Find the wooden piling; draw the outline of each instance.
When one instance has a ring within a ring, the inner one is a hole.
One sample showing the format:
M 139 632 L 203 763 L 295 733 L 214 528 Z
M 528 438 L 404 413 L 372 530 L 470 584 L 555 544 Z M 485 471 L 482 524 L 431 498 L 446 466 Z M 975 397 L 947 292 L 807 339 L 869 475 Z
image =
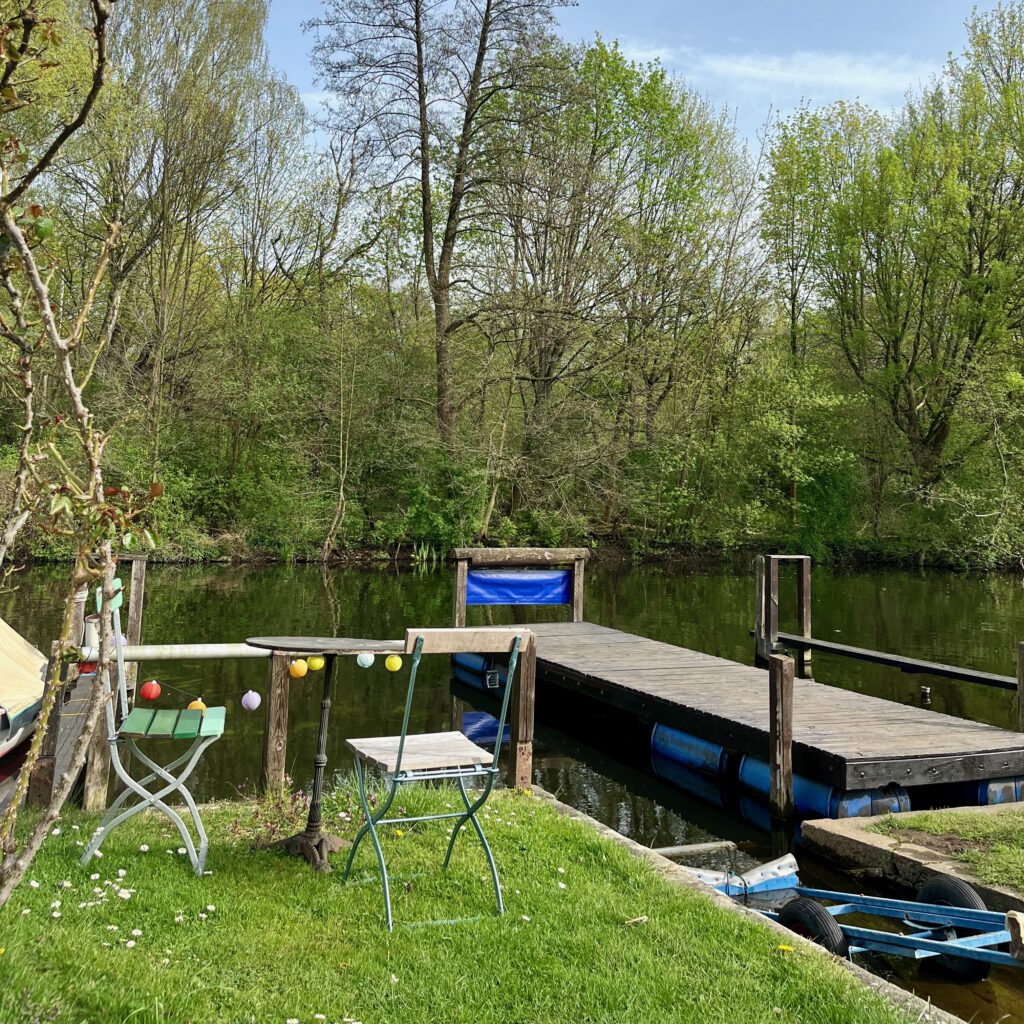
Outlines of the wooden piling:
M 532 782 L 532 747 L 534 735 L 537 651 L 535 636 L 531 632 L 519 654 L 519 661 L 512 699 L 510 730 L 510 755 L 507 772 L 507 785 L 513 788 L 528 788 Z
M 800 635 L 808 639 L 812 637 L 811 564 L 810 556 L 798 556 L 799 563 L 797 575 L 797 597 L 798 627 Z M 799 648 L 796 653 L 796 671 L 800 678 L 810 678 L 812 674 L 812 651 L 808 648 Z
M 275 651 L 268 663 L 267 689 L 262 774 L 263 789 L 270 794 L 282 792 L 285 786 L 289 693 L 290 679 L 288 670 L 289 656 Z
M 464 627 L 466 623 L 466 615 L 469 559 L 465 557 L 458 557 L 456 561 L 456 570 L 453 603 L 452 626 L 459 628 Z M 455 731 L 461 731 L 463 727 L 464 707 L 463 702 L 453 694 L 450 699 L 450 730 Z
M 130 581 L 128 615 L 125 638 L 127 646 L 136 646 L 141 644 L 145 583 L 148 555 L 143 554 L 130 556 L 132 564 Z M 132 661 L 125 664 L 126 681 L 130 706 L 133 705 L 138 673 L 138 662 Z
M 1024 732 L 1024 642 L 1018 643 L 1017 658 L 1017 728 L 1018 732 Z
M 782 821 L 792 819 L 794 809 L 793 786 L 792 745 L 794 660 L 787 656 L 774 654 L 769 657 L 770 772 L 770 807 L 772 816 Z

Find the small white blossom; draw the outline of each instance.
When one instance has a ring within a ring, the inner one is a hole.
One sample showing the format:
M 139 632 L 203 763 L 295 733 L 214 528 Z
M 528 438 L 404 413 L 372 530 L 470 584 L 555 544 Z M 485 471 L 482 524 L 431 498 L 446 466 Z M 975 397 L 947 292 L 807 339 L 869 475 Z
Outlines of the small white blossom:
M 59 909 L 61 905 L 61 899 L 56 899 L 51 902 L 51 909 Z
M 522 920 L 525 922 L 530 922 L 531 918 L 527 915 L 522 915 Z
M 180 855 L 185 855 L 187 852 L 185 847 L 179 847 L 176 852 Z
M 313 1015 L 315 1020 L 326 1020 L 326 1015 L 321 1013 L 317 1013 Z
M 198 916 L 200 920 L 206 920 L 208 916 L 207 914 L 203 913 L 199 913 Z
M 96 850 L 94 854 L 95 858 L 102 858 L 103 854 L 101 850 Z
M 134 937 L 139 937 L 143 935 L 143 931 L 138 928 L 133 928 L 130 933 Z
M 119 930 L 119 926 L 115 924 L 109 924 L 106 926 L 106 930 L 111 931 L 115 931 Z
M 125 947 L 130 949 L 131 948 L 135 948 L 136 944 L 135 940 L 129 940 L 125 942 Z
M 98 872 L 93 872 L 95 873 L 90 874 L 90 880 L 94 881 L 99 880 L 100 876 Z
M 149 852 L 150 847 L 146 844 L 141 844 L 139 848 L 140 852 L 144 853 Z
M 565 872 L 565 868 L 560 866 L 556 868 L 556 870 L 559 874 L 564 874 Z
M 61 917 L 61 912 L 57 910 L 53 911 L 51 916 L 55 919 L 57 919 Z
M 161 965 L 164 966 L 168 966 L 170 962 L 169 958 L 165 957 L 161 959 Z
M 22 913 L 22 916 L 30 915 L 31 911 L 29 908 L 24 908 L 21 913 Z
M 80 826 L 78 824 L 74 824 L 70 827 L 75 831 L 79 831 L 80 830 Z
M 286 1024 L 299 1024 L 299 1022 L 298 1018 L 289 1018 L 286 1020 Z
M 121 868 L 117 872 L 118 878 L 124 878 L 127 873 L 125 869 Z
M 55 836 L 59 836 L 61 833 L 61 829 L 57 827 L 55 827 L 51 830 L 51 834 Z
M 37 880 L 33 879 L 29 883 L 30 887 L 37 890 L 40 886 L 40 884 Z
M 206 906 L 206 910 L 209 912 L 213 912 L 216 911 L 216 906 L 211 904 Z
M 64 880 L 59 883 L 59 888 L 64 889 L 70 889 L 73 887 L 71 882 L 68 880 Z
M 131 899 L 132 894 L 131 890 L 120 888 L 117 891 L 117 896 L 123 900 L 127 900 Z
M 184 920 L 184 916 L 181 912 L 175 915 L 175 923 L 182 923 Z
M 558 884 L 558 888 L 562 890 L 563 890 L 567 889 L 567 885 L 563 882 L 559 881 Z

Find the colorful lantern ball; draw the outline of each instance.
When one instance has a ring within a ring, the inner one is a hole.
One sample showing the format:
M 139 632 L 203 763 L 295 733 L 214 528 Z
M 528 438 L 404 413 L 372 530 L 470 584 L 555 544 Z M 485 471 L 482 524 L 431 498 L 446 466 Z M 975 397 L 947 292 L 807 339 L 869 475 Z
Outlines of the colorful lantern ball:
M 161 695 L 161 686 L 154 678 L 143 683 L 139 691 L 140 695 L 143 699 L 148 701 L 155 700 Z
M 257 691 L 249 690 L 241 697 L 241 704 L 244 710 L 251 712 L 257 710 L 261 704 L 261 696 Z
M 399 655 L 391 654 L 385 659 L 385 666 L 388 671 L 392 672 L 396 672 L 400 670 L 402 666 L 402 659 Z
M 197 698 L 188 704 L 188 710 L 198 710 L 205 713 L 207 706 L 201 698 Z
M 361 668 L 368 669 L 374 664 L 375 658 L 374 654 L 370 652 L 361 652 L 357 654 L 356 659 L 357 665 Z
M 292 679 L 299 679 L 305 677 L 308 671 L 308 665 L 306 660 L 300 658 L 290 662 L 289 667 L 289 673 Z
M 319 671 L 323 669 L 325 665 L 325 660 L 324 656 L 314 655 L 307 658 L 307 666 L 310 671 Z

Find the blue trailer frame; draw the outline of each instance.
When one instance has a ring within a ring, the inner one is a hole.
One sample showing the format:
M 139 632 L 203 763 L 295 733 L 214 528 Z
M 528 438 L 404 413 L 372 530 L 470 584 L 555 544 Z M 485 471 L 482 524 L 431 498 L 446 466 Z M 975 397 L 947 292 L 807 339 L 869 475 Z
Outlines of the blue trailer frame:
M 1010 942 L 1010 934 L 1005 925 L 1005 916 L 998 912 L 851 894 L 796 886 L 794 890 L 799 896 L 830 902 L 820 904 L 834 919 L 849 942 L 849 957 L 859 952 L 871 951 L 918 959 L 940 956 L 952 956 L 996 965 L 1022 968 L 1024 963 L 1007 952 L 993 948 Z M 898 920 L 916 930 L 908 935 L 848 924 L 837 919 L 850 914 L 862 914 Z M 969 929 L 977 933 L 961 937 L 955 934 L 957 928 Z M 777 920 L 778 912 L 765 910 L 765 915 Z

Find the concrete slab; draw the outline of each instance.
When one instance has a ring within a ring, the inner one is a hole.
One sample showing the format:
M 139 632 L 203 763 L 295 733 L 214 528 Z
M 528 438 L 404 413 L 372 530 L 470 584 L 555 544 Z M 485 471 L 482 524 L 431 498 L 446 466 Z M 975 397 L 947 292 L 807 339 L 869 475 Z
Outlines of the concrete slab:
M 968 865 L 950 858 L 947 854 L 888 835 L 869 831 L 871 825 L 887 819 L 889 815 L 832 820 L 824 819 L 804 822 L 801 827 L 802 840 L 806 848 L 827 858 L 856 874 L 883 878 L 897 885 L 913 890 L 935 875 L 947 875 L 962 879 L 976 888 L 989 909 L 1000 911 L 1024 911 L 1024 895 L 1010 888 L 982 883 L 972 873 Z M 1024 801 L 985 807 L 962 807 L 949 810 L 985 814 L 997 814 L 1012 810 L 1024 810 Z

